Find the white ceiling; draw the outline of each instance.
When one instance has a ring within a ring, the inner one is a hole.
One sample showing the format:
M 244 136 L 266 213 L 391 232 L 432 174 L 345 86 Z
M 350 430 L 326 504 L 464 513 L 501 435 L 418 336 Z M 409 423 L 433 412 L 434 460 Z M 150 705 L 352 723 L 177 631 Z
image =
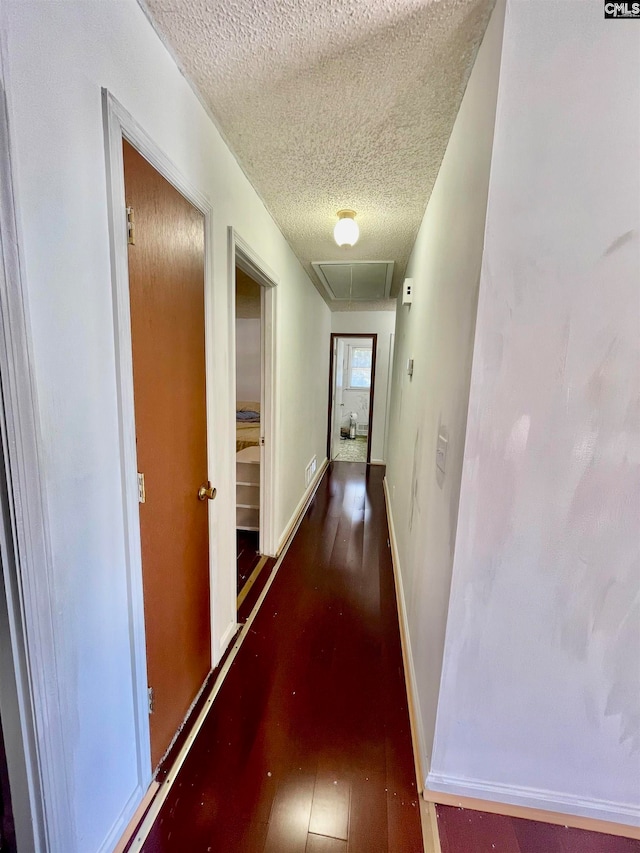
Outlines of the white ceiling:
M 398 293 L 410 252 L 437 174 L 473 62 L 493 5 L 493 0 L 221 0 L 139 0 L 204 102 L 241 165 L 324 298 L 335 309 L 346 305 L 332 302 L 310 265 L 313 261 L 394 260 L 392 295 Z M 353 249 L 338 248 L 331 237 L 338 209 L 356 209 L 361 238 Z M 357 309 L 388 306 L 387 302 L 354 304 Z

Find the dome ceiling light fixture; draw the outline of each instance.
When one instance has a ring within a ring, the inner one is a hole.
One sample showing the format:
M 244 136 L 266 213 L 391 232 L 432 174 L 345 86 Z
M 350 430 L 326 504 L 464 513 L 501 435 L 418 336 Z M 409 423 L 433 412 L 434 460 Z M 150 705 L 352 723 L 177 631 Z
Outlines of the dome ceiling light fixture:
M 338 246 L 343 247 L 353 247 L 359 238 L 359 228 L 355 220 L 356 212 L 349 209 L 344 209 L 337 212 L 338 220 L 334 227 L 334 239 Z

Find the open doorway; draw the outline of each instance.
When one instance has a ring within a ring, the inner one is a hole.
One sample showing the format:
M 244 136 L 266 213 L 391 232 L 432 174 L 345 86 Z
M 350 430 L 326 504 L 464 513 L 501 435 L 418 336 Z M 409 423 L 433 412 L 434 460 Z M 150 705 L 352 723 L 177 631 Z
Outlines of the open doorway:
M 335 461 L 360 462 L 370 463 L 377 335 L 373 334 L 332 334 L 330 356 L 330 382 L 328 432 L 328 457 Z
M 261 545 L 261 488 L 260 466 L 263 441 L 261 406 L 263 395 L 263 333 L 262 288 L 247 272 L 236 265 L 235 275 L 236 389 L 236 428 L 235 432 L 236 470 L 236 530 L 237 552 L 237 605 L 239 610 L 250 589 L 255 583 L 266 562 Z
M 242 623 L 247 618 L 260 594 L 278 550 L 274 521 L 275 443 L 274 405 L 276 396 L 275 373 L 276 308 L 278 277 L 230 225 L 228 230 L 230 299 L 229 334 L 235 342 L 233 355 L 236 368 L 232 372 L 232 397 L 236 410 L 234 435 L 236 496 L 237 580 L 237 620 Z

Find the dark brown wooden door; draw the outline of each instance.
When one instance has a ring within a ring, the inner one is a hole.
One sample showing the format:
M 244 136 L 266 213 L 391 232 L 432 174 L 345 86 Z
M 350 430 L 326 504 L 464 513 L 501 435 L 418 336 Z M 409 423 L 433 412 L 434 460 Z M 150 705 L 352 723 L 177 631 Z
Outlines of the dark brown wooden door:
M 140 518 L 148 679 L 153 692 L 153 711 L 150 717 L 152 765 L 157 767 L 211 668 L 209 554 L 207 501 L 198 500 L 198 489 L 207 479 L 205 380 L 204 282 L 204 217 L 128 143 L 123 141 L 126 204 L 133 209 L 135 243 L 129 246 L 129 271 L 135 412 L 138 469 L 144 476 L 145 502 L 140 504 Z

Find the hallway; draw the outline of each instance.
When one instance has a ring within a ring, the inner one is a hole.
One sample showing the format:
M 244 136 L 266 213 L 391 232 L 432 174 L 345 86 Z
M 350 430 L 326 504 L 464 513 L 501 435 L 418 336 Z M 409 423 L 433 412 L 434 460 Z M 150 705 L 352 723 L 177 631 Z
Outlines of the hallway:
M 411 853 L 423 850 L 391 560 L 382 486 L 384 467 L 335 462 L 325 475 L 271 587 L 143 848 L 146 853 L 217 851 L 240 853 L 307 851 L 332 853 L 401 851 Z

